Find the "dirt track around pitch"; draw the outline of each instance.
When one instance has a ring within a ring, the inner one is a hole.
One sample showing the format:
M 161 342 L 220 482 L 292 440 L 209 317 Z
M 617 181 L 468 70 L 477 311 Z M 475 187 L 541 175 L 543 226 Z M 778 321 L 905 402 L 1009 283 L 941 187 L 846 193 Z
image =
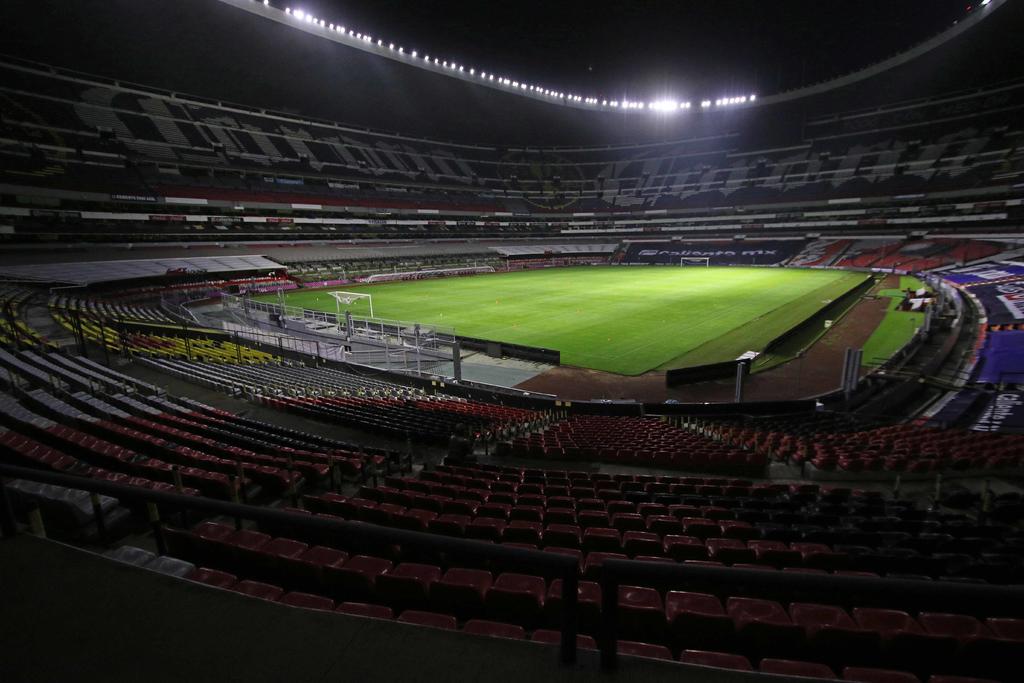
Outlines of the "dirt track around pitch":
M 898 287 L 898 279 L 891 275 L 884 278 L 840 320 L 800 356 L 774 368 L 747 377 L 744 390 L 744 401 L 796 399 L 824 394 L 839 388 L 845 350 L 849 348 L 861 348 L 884 318 L 889 303 L 887 299 L 873 296 L 880 290 Z M 734 379 L 701 382 L 671 389 L 665 386 L 665 373 L 652 373 L 631 377 L 580 368 L 560 367 L 549 370 L 516 386 L 520 390 L 552 394 L 568 400 L 604 399 L 661 402 L 672 399 L 682 402 L 731 402 L 734 397 Z

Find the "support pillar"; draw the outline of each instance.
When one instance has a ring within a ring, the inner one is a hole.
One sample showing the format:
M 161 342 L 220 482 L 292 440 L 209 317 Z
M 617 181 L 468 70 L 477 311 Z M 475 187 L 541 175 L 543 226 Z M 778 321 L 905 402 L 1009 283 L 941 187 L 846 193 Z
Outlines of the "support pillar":
M 739 403 L 743 401 L 743 387 L 746 367 L 743 361 L 736 362 L 735 389 L 734 402 Z
M 456 382 L 460 382 L 462 379 L 461 354 L 461 343 L 457 341 L 452 345 L 453 371 L 453 377 Z

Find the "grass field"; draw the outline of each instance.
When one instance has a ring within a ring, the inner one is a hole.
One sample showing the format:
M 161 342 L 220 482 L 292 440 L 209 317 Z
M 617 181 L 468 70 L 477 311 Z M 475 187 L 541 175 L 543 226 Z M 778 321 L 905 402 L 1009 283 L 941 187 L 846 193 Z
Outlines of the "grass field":
M 733 359 L 748 350 L 759 351 L 771 340 L 812 315 L 824 305 L 864 281 L 867 275 L 835 271 L 728 267 L 651 268 L 637 267 L 581 267 L 360 286 L 357 291 L 372 294 L 374 311 L 377 317 L 453 327 L 459 335 L 560 350 L 563 364 L 634 376 L 651 370 L 688 366 Z M 334 312 L 336 304 L 326 290 L 299 290 L 287 294 L 288 305 Z M 355 315 L 369 315 L 366 300 L 358 300 L 349 309 Z
M 881 365 L 908 342 L 924 320 L 924 312 L 899 311 L 897 307 L 902 299 L 904 291 L 909 288 L 916 290 L 926 285 L 913 276 L 900 276 L 900 289 L 881 290 L 878 295 L 889 297 L 890 301 L 885 317 L 863 347 L 863 357 L 865 366 L 874 367 Z

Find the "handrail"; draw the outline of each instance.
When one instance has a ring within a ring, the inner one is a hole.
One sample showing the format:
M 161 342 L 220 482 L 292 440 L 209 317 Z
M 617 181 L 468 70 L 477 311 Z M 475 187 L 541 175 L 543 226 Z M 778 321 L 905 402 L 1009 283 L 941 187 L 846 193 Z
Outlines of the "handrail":
M 438 551 L 485 559 L 514 561 L 557 572 L 563 581 L 562 590 L 561 660 L 567 664 L 575 663 L 577 652 L 578 593 L 579 562 L 576 557 L 472 540 L 343 520 L 330 517 L 309 515 L 269 508 L 159 491 L 72 475 L 9 465 L 0 463 L 0 478 L 17 478 L 102 494 L 116 498 L 149 503 L 150 516 L 162 555 L 165 548 L 157 505 L 171 506 L 177 509 L 189 509 L 272 524 L 286 524 L 311 531 L 332 532 L 349 539 L 404 546 L 433 551 Z M 13 536 L 16 528 L 13 513 L 5 487 L 0 484 L 0 529 L 4 538 Z
M 754 569 L 615 559 L 603 561 L 600 582 L 602 592 L 600 646 L 602 668 L 613 669 L 617 666 L 617 620 L 619 587 L 628 581 L 685 584 L 689 582 L 705 582 L 717 585 L 739 584 L 756 585 L 759 589 L 772 588 L 827 593 L 833 595 L 853 595 L 895 599 L 917 603 L 935 601 L 937 608 L 945 612 L 961 607 L 969 612 L 989 609 L 1002 616 L 1024 614 L 1024 587 L 874 577 L 825 575 Z

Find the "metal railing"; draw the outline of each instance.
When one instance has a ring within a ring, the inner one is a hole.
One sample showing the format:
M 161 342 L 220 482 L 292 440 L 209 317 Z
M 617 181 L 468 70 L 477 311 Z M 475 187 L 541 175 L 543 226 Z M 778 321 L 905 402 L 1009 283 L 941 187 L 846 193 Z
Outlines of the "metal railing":
M 607 558 L 602 565 L 600 581 L 602 597 L 598 638 L 603 669 L 617 668 L 619 591 L 621 585 L 688 587 L 705 585 L 716 591 L 735 586 L 737 595 L 754 586 L 760 596 L 776 591 L 802 596 L 821 595 L 827 603 L 857 601 L 908 609 L 925 609 L 988 616 L 1019 616 L 1024 614 L 1024 590 L 1020 587 L 968 583 L 802 573 Z M 58 473 L 0 464 L 0 478 L 17 478 L 81 490 L 145 504 L 160 555 L 167 552 L 160 506 L 169 514 L 188 509 L 235 518 L 238 529 L 242 519 L 304 531 L 331 533 L 347 542 L 387 544 L 478 559 L 516 562 L 558 575 L 562 579 L 561 660 L 568 665 L 577 661 L 579 562 L 575 557 L 478 541 L 259 507 L 158 491 Z M 14 515 L 6 489 L 0 485 L 0 530 L 5 538 L 17 533 Z M 103 537 L 103 513 L 97 497 L 92 497 L 98 532 Z
M 1024 616 L 1024 591 L 1023 587 L 952 582 L 804 573 L 675 563 L 608 559 L 603 562 L 600 581 L 602 594 L 600 644 L 602 668 L 614 669 L 617 665 L 619 586 L 633 584 L 644 586 L 656 585 L 691 586 L 698 584 L 713 586 L 716 591 L 727 586 L 755 586 L 760 595 L 776 589 L 789 594 L 799 594 L 802 601 L 809 594 L 820 595 L 827 603 L 843 602 L 851 598 L 872 601 L 884 599 L 887 606 L 914 609 L 922 607 L 945 613 L 986 614 L 990 616 Z
M 164 512 L 190 510 L 235 518 L 238 528 L 242 519 L 299 530 L 332 534 L 349 542 L 364 542 L 383 545 L 395 545 L 431 552 L 442 552 L 473 559 L 514 562 L 557 575 L 562 579 L 561 660 L 568 664 L 576 662 L 577 644 L 579 562 L 575 557 L 429 533 L 412 531 L 256 506 L 153 490 L 60 473 L 0 464 L 0 483 L 6 478 L 22 479 L 105 495 L 124 501 L 145 503 L 159 553 L 166 556 L 167 547 L 160 510 L 163 505 Z M 16 522 L 6 487 L 0 484 L 0 530 L 5 538 L 14 536 L 17 531 Z M 93 508 L 99 533 L 103 535 L 103 511 L 95 496 Z

